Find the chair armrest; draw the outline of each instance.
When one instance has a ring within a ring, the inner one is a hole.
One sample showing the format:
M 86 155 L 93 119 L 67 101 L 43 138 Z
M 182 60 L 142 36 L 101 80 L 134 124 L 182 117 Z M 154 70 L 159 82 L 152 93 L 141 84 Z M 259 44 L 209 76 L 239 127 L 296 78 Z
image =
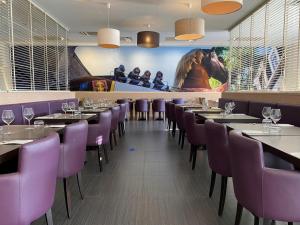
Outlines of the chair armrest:
M 265 168 L 263 172 L 263 184 L 262 188 L 263 194 L 263 209 L 265 218 L 274 218 L 275 220 L 292 221 L 299 221 L 300 219 L 299 211 L 300 207 L 300 191 L 300 174 L 299 172 L 284 170 Z M 276 215 L 276 218 L 273 216 Z

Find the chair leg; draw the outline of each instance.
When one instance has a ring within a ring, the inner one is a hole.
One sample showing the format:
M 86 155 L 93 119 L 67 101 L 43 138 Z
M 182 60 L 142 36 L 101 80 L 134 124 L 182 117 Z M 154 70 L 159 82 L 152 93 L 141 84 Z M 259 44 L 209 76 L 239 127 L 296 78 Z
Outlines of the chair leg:
M 173 125 L 172 130 L 172 136 L 175 137 L 176 131 L 176 122 L 174 121 L 172 121 Z
M 168 130 L 172 129 L 171 128 L 171 122 L 169 118 L 168 120 Z
M 51 208 L 46 212 L 45 216 L 47 225 L 53 225 L 53 221 L 52 212 Z
M 67 178 L 63 178 L 64 193 L 65 197 L 65 201 L 67 212 L 68 218 L 71 218 L 71 195 L 69 187 L 68 180 Z
M 185 140 L 185 133 L 187 132 L 183 131 L 182 134 L 181 147 L 181 149 L 183 149 Z
M 84 195 L 82 187 L 82 179 L 81 172 L 78 172 L 76 175 L 78 188 L 79 190 L 80 195 L 82 200 L 84 199 Z
M 108 163 L 109 161 L 108 152 L 106 146 L 106 144 L 103 144 L 102 146 L 104 154 L 105 162 Z
M 109 141 L 110 139 L 110 148 L 112 152 L 113 149 L 112 136 L 112 132 L 110 132 Z
M 180 147 L 181 142 L 182 130 L 179 130 L 179 139 L 178 144 Z
M 197 153 L 197 146 L 193 146 L 193 157 L 192 166 L 192 170 L 194 170 L 196 165 Z
M 293 225 L 293 222 L 288 222 L 288 225 Z
M 235 225 L 240 225 L 240 223 L 243 211 L 243 208 L 238 202 L 237 207 L 236 216 L 235 221 Z
M 99 169 L 101 173 L 103 171 L 102 160 L 102 156 L 100 146 L 98 148 L 97 154 L 98 152 L 98 159 Z
M 122 130 L 123 136 L 125 135 L 125 122 L 122 122 L 121 126 Z
M 118 132 L 120 139 L 122 135 L 121 132 L 121 123 L 118 123 Z
M 193 146 L 191 143 L 190 150 L 190 155 L 189 162 L 192 162 L 193 156 Z
M 254 225 L 259 225 L 260 221 L 259 217 L 255 216 L 254 217 Z
M 222 176 L 221 188 L 220 199 L 219 204 L 219 208 L 218 215 L 221 216 L 222 216 L 224 209 L 225 202 L 226 198 L 227 186 L 227 182 L 228 178 L 224 176 Z
M 115 144 L 116 147 L 117 145 L 117 140 L 116 135 L 116 131 L 113 131 L 113 135 Z
M 216 178 L 216 174 L 213 170 L 211 174 L 211 181 L 210 186 L 209 197 L 211 198 L 213 194 L 215 183 Z

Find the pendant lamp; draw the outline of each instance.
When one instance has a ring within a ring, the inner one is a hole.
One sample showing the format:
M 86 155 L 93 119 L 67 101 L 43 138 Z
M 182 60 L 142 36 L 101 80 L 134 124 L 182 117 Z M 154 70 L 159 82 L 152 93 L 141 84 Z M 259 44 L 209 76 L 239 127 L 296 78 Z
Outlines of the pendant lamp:
M 182 40 L 187 41 L 200 39 L 204 37 L 205 35 L 205 22 L 203 19 L 199 18 L 185 18 L 183 19 L 177 20 L 175 23 L 175 39 L 178 40 Z
M 155 48 L 159 47 L 160 41 L 160 34 L 158 32 L 150 31 L 140 31 L 142 32 L 138 32 L 137 37 L 137 46 L 145 48 Z
M 202 4 L 201 2 L 202 7 L 202 11 L 208 14 L 217 15 L 229 14 L 237 11 L 241 9 L 243 5 L 243 0 L 202 0 Z
M 105 28 L 99 29 L 97 36 L 98 45 L 103 48 L 119 48 L 120 46 L 120 31 L 116 29 L 110 28 L 110 10 L 111 6 L 110 3 L 107 3 L 108 15 L 108 24 L 107 28 Z

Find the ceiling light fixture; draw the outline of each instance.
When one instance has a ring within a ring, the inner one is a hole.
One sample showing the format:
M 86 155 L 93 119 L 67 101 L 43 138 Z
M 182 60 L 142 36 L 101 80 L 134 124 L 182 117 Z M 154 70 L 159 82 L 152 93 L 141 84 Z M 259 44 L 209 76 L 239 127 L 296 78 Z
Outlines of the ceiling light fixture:
M 208 14 L 216 15 L 220 15 L 229 14 L 237 11 L 241 9 L 243 5 L 243 0 L 202 0 L 201 4 L 202 6 L 202 11 Z
M 205 21 L 201 18 L 191 18 L 189 14 L 189 17 L 187 18 L 180 19 L 175 22 L 175 38 L 176 40 L 180 40 L 187 41 L 200 39 L 204 37 L 205 35 Z M 188 4 L 188 8 L 191 9 L 193 5 L 189 4 Z M 189 13 L 190 15 L 190 11 L 189 9 Z
M 137 45 L 138 47 L 149 48 L 155 48 L 159 47 L 160 41 L 160 34 L 158 32 L 150 31 L 140 31 L 142 32 L 138 32 L 137 37 Z M 151 27 L 149 23 L 147 27 L 149 28 Z
M 108 19 L 107 28 L 103 28 L 99 30 L 97 35 L 98 45 L 103 48 L 116 48 L 120 47 L 120 31 L 116 29 L 110 28 L 110 12 L 111 4 L 109 3 L 107 3 L 108 15 Z

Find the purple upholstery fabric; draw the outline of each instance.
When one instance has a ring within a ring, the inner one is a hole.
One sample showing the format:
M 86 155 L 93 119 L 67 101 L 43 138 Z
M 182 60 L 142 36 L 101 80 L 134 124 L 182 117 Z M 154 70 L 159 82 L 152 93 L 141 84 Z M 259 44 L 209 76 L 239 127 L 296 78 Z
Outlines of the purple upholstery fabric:
M 300 213 L 299 215 L 300 204 L 298 200 L 298 191 L 300 187 L 300 176 L 298 172 L 275 169 L 265 168 L 263 161 L 263 151 L 261 143 L 249 138 L 243 136 L 235 132 L 231 132 L 229 136 L 231 163 L 235 195 L 239 203 L 258 217 L 266 218 L 279 221 L 294 222 L 300 222 Z
M 154 99 L 152 103 L 152 106 L 153 112 L 165 112 L 166 110 L 165 104 L 165 100 L 163 99 Z
M 64 143 L 61 144 L 60 157 L 59 163 L 58 178 L 66 178 L 75 175 L 80 172 L 84 165 L 86 151 L 87 141 L 88 129 L 88 125 L 87 121 L 82 121 L 66 126 L 64 134 Z
M 113 131 L 117 130 L 118 126 L 119 118 L 120 110 L 120 106 L 116 106 L 111 109 L 112 113 L 111 125 L 111 129 L 109 130 Z
M 54 201 L 54 197 L 56 188 L 56 183 L 58 168 L 60 146 L 58 134 L 52 134 L 47 137 L 42 139 L 22 146 L 20 150 L 19 159 L 19 167 L 17 173 L 0 175 L 0 212 L 1 224 L 10 225 L 26 225 L 30 224 L 44 214 L 51 208 Z
M 74 102 L 75 102 L 76 107 L 80 106 L 79 105 L 79 100 L 76 98 L 72 98 L 74 99 L 67 99 L 67 103 Z
M 223 124 L 215 123 L 208 120 L 206 120 L 205 123 L 205 128 L 207 144 L 208 158 L 209 164 L 211 169 L 215 172 L 222 175 L 222 176 L 231 177 L 230 157 L 229 148 L 227 129 Z
M 172 99 L 172 102 L 175 104 L 184 104 L 184 99 L 182 98 L 174 98 L 176 99 Z
M 62 108 L 62 103 L 67 103 L 67 100 L 57 100 L 55 101 L 50 101 L 49 104 L 49 108 L 50 114 L 59 113 L 63 113 Z
M 129 99 L 119 99 L 115 102 L 117 102 L 117 104 L 121 104 L 125 103 L 126 104 L 126 108 L 127 112 L 130 112 L 130 106 Z
M 136 112 L 148 112 L 149 110 L 148 100 L 146 99 L 138 99 L 137 101 L 136 99 L 135 108 Z
M 112 113 L 111 111 L 107 111 L 99 114 L 99 122 L 96 124 L 89 124 L 88 127 L 88 133 L 87 146 L 98 146 L 99 144 L 97 141 L 99 137 L 102 137 L 102 144 L 108 144 L 109 142 L 109 136 L 111 128 L 112 117 Z
M 281 109 L 282 118 L 281 119 L 279 122 L 281 123 L 285 123 L 294 125 L 300 127 L 300 106 L 294 106 L 288 105 L 280 104 L 279 103 L 278 108 Z
M 249 102 L 249 110 L 248 115 L 263 119 L 262 112 L 263 108 L 266 107 L 277 108 L 277 104 L 266 103 L 258 102 Z
M 184 114 L 184 125 L 186 130 L 187 138 L 190 144 L 198 146 L 199 145 L 205 145 L 206 143 L 205 127 L 204 124 L 197 124 L 196 121 L 195 116 L 192 112 L 188 111 L 185 111 Z
M 12 110 L 14 112 L 15 118 L 15 119 L 12 124 L 16 125 L 20 125 L 24 124 L 24 122 L 22 114 L 22 106 L 19 104 L 12 104 L 10 105 L 0 105 L 0 125 L 4 125 L 4 124 L 1 118 L 3 110 Z
M 184 108 L 179 105 L 176 105 L 175 108 L 175 113 L 176 121 L 177 125 L 180 130 L 185 130 L 184 115 Z
M 127 107 L 126 103 L 123 103 L 118 106 L 120 106 L 120 110 L 118 122 L 125 122 L 126 117 Z
M 28 103 L 22 104 L 22 110 L 29 107 L 33 108 L 35 116 L 35 117 L 49 115 L 50 113 L 49 107 L 49 103 L 47 102 L 34 102 L 32 103 Z M 25 119 L 24 122 L 25 124 Z

